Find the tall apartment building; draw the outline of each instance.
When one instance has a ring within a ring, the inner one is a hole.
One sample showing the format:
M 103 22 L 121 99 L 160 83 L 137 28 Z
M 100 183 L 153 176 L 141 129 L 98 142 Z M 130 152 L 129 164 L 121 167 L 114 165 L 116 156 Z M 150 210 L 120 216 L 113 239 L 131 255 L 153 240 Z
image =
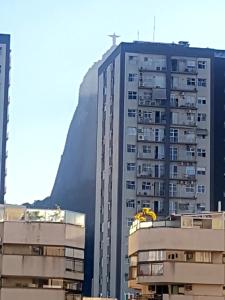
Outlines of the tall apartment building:
M 225 280 L 224 274 L 225 266 L 225 256 L 224 239 L 225 235 L 224 226 L 225 223 L 224 212 L 218 213 L 206 213 L 191 215 L 177 215 L 170 221 L 142 222 L 134 221 L 130 229 L 129 242 L 129 259 L 130 263 L 129 276 L 129 286 L 136 290 L 135 300 L 192 300 L 196 299 L 201 300 L 225 300 L 225 290 L 224 292 Z
M 121 43 L 99 68 L 98 101 L 98 115 L 96 197 L 95 252 L 94 277 L 94 295 L 110 296 L 125 299 L 132 297 L 133 291 L 127 288 L 128 272 L 127 241 L 129 227 L 132 223 L 134 214 L 143 207 L 150 207 L 158 214 L 159 218 L 167 216 L 172 213 L 199 212 L 216 207 L 216 202 L 224 198 L 225 151 L 221 153 L 221 148 L 225 150 L 224 113 L 224 95 L 225 85 L 223 80 L 225 72 L 225 57 L 224 52 L 211 49 L 191 48 L 187 42 L 172 44 L 141 42 Z M 214 172 L 214 160 L 216 156 L 220 157 L 217 173 Z M 215 181 L 219 182 L 216 199 L 213 198 Z M 214 140 L 214 130 L 218 135 L 218 141 Z M 218 116 L 214 116 L 214 111 L 218 111 Z M 216 143 L 220 140 L 221 144 Z
M 59 209 L 51 210 L 27 209 L 23 206 L 1 205 L 0 208 L 0 270 L 0 299 L 3 300 L 40 300 L 77 300 L 81 299 L 82 286 L 84 274 L 83 266 L 84 252 L 85 229 L 84 224 L 84 214 L 60 210 Z
M 9 84 L 9 80 L 10 58 L 10 35 L 0 34 L 0 203 L 4 204 L 5 184 L 6 168 L 5 166 L 7 154 L 6 149 L 7 134 L 8 112 L 8 108 L 9 98 L 8 94 Z

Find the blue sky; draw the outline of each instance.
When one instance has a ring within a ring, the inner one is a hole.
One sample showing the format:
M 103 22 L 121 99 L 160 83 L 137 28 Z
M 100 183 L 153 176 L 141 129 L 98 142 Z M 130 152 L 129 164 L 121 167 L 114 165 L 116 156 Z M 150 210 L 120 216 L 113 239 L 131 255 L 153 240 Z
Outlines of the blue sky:
M 92 64 L 111 46 L 111 42 L 107 35 L 115 32 L 121 36 L 120 41 L 132 41 L 137 39 L 137 31 L 139 30 L 140 40 L 152 41 L 154 14 L 156 18 L 156 29 L 155 40 L 159 42 L 176 42 L 180 40 L 187 40 L 194 46 L 218 48 L 225 49 L 225 39 L 223 35 L 225 24 L 224 14 L 225 4 L 224 0 L 191 0 L 187 1 L 175 0 L 166 1 L 134 0 L 47 0 L 0 0 L 0 32 L 11 34 L 12 61 L 10 94 L 11 100 L 9 111 L 9 132 L 7 170 L 7 189 L 6 200 L 10 203 L 20 203 L 44 198 L 50 194 L 64 145 L 68 128 L 77 103 L 79 85 L 85 73 Z

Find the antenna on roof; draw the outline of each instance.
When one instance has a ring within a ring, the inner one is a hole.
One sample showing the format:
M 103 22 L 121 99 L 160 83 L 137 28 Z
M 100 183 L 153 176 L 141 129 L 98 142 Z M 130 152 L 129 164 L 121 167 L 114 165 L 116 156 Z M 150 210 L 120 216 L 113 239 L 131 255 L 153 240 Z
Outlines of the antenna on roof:
M 155 42 L 155 25 L 156 21 L 155 23 L 156 19 L 154 15 L 153 31 L 153 42 Z
M 137 40 L 139 41 L 140 34 L 139 33 L 139 29 L 137 32 Z

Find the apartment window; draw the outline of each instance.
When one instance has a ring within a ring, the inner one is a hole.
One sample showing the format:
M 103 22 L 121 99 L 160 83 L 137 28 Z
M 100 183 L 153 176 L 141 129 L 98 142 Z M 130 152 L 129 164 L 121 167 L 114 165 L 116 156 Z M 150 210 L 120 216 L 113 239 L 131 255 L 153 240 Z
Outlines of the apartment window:
M 136 64 L 137 60 L 137 56 L 131 55 L 130 55 L 128 59 L 129 59 L 129 63 L 134 64 Z
M 151 121 L 152 117 L 152 112 L 144 111 L 143 112 L 143 118 L 148 119 L 150 119 Z
M 152 276 L 156 276 L 163 275 L 163 264 L 152 264 Z
M 198 86 L 205 87 L 206 87 L 207 83 L 206 85 L 206 79 L 198 78 Z
M 169 186 L 169 196 L 171 197 L 175 197 L 177 192 L 177 187 L 176 183 L 170 183 Z
M 197 151 L 197 155 L 200 157 L 206 157 L 206 150 L 201 148 L 198 148 Z
M 190 86 L 195 86 L 196 84 L 196 82 L 195 78 L 187 78 L 187 85 Z
M 201 121 L 206 121 L 206 113 L 198 113 L 197 119 L 199 123 Z
M 66 261 L 66 267 L 65 265 L 66 271 L 71 272 L 81 272 L 82 274 L 84 267 L 83 261 L 79 260 L 76 260 L 67 258 Z
M 135 190 L 135 181 L 126 181 L 126 188 L 128 189 Z
M 193 166 L 187 166 L 186 169 L 186 175 L 189 176 L 194 176 L 195 174 L 195 167 Z
M 140 251 L 138 254 L 138 261 L 141 262 L 147 262 L 151 261 L 149 262 L 161 261 L 165 260 L 165 251 L 161 250 L 154 250 L 150 251 Z
M 186 189 L 186 193 L 194 193 L 195 191 L 194 184 L 192 183 L 188 183 L 187 185 L 186 183 L 185 191 Z
M 178 167 L 175 165 L 171 165 L 170 168 L 170 174 L 171 178 L 176 178 L 178 175 Z
M 143 145 L 143 153 L 151 153 L 151 146 L 147 145 Z
M 141 276 L 150 276 L 151 274 L 151 270 L 152 272 L 151 268 L 151 264 L 139 264 L 138 269 L 138 275 Z
M 206 168 L 202 167 L 198 167 L 197 170 L 197 174 L 200 175 L 205 175 L 206 173 Z
M 189 157 L 194 157 L 195 155 L 195 148 L 192 147 L 188 145 L 186 148 L 188 158 Z
M 178 149 L 175 147 L 170 147 L 170 160 L 177 160 L 178 156 Z
M 137 74 L 135 73 L 129 73 L 128 76 L 128 81 L 131 82 L 135 81 L 137 78 Z
M 205 105 L 206 103 L 206 98 L 204 97 L 198 97 L 198 104 L 201 105 Z
M 205 193 L 205 186 L 203 185 L 198 185 L 197 188 L 197 192 L 200 193 Z
M 151 172 L 151 164 L 144 163 L 143 165 L 142 163 L 142 172 Z
M 127 171 L 135 171 L 135 163 L 127 163 Z
M 131 199 L 128 199 L 126 202 L 126 207 L 129 208 L 135 208 L 135 200 Z
M 127 130 L 127 134 L 130 136 L 136 136 L 137 132 L 137 128 L 135 127 L 128 127 Z
M 151 188 L 151 183 L 147 181 L 143 181 L 142 184 L 142 190 L 150 190 Z
M 2 55 L 2 47 L 0 47 L 0 55 Z
M 83 258 L 84 252 L 81 250 L 73 248 L 67 247 L 65 249 L 65 255 L 66 257 L 70 257 Z
M 134 109 L 128 109 L 128 117 L 132 117 L 132 118 L 136 117 L 136 110 Z
M 131 226 L 133 222 L 133 218 L 127 218 L 127 226 L 130 227 Z
M 204 262 L 211 263 L 212 261 L 211 252 L 195 252 L 195 261 L 198 262 Z
M 189 203 L 179 203 L 178 208 L 179 206 L 179 210 L 184 211 L 188 211 L 189 209 Z
M 135 153 L 136 151 L 136 146 L 131 144 L 127 144 L 127 152 L 131 153 Z
M 143 208 L 150 208 L 150 201 L 148 200 L 143 200 L 141 206 Z
M 178 142 L 178 129 L 170 128 L 170 142 Z
M 131 100 L 136 100 L 137 98 L 137 92 L 135 91 L 128 91 L 128 99 Z
M 199 60 L 198 63 L 198 69 L 206 69 L 206 61 Z

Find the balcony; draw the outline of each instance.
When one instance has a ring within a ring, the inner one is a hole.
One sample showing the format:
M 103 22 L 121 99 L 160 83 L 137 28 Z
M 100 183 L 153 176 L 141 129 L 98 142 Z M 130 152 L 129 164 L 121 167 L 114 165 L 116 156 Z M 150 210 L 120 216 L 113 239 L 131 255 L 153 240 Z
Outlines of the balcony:
M 177 100 L 179 101 L 174 101 L 172 98 L 170 101 L 170 106 L 171 108 L 184 109 L 193 110 L 197 110 L 197 108 L 196 103 L 193 103 L 181 101 Z
M 197 75 L 196 61 L 193 60 L 191 63 L 191 65 L 188 60 L 184 59 L 178 59 L 174 58 L 172 59 L 171 60 L 171 72 L 174 73 L 189 74 L 193 75 Z
M 159 65 L 145 64 L 147 65 L 143 65 L 139 67 L 139 71 L 142 72 L 166 72 L 166 64 L 164 65 Z
M 139 116 L 138 119 L 138 124 L 143 124 L 147 125 L 151 124 L 164 125 L 166 124 L 165 116 L 161 116 L 161 118 L 155 118 L 155 120 L 151 119 L 153 118 L 148 118 L 141 116 Z
M 197 125 L 196 121 L 184 120 L 184 118 L 181 122 L 181 120 L 175 121 L 171 120 L 171 125 L 174 126 L 178 126 L 183 127 L 181 126 L 188 127 L 196 127 Z
M 154 100 L 147 97 L 144 97 L 140 96 L 139 99 L 138 104 L 139 106 L 152 107 L 165 107 L 166 103 L 166 100 L 164 99 L 158 99 Z

